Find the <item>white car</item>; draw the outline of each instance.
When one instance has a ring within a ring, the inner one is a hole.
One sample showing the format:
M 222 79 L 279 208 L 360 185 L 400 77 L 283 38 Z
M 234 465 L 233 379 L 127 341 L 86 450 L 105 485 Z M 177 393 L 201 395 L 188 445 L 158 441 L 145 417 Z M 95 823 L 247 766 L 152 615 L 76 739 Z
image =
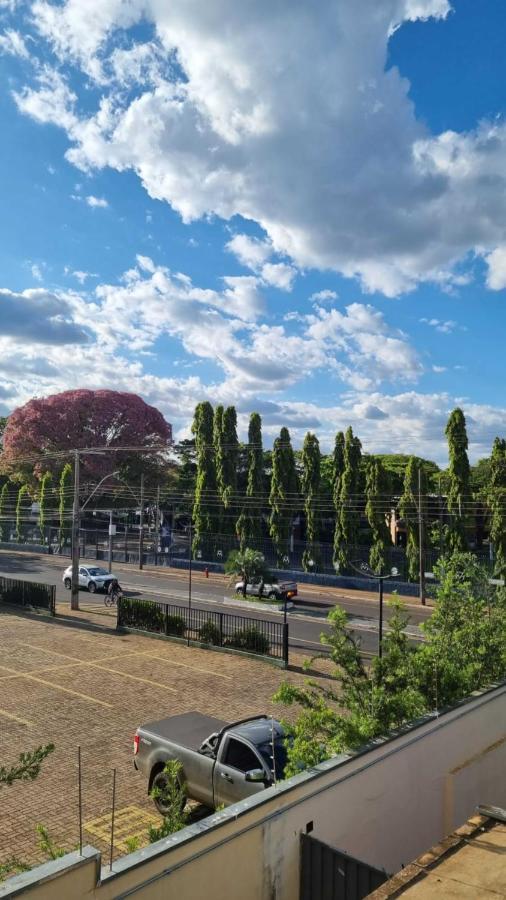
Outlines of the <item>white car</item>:
M 296 582 L 264 582 L 262 593 L 262 597 L 270 599 L 283 600 L 285 599 L 290 600 L 297 596 L 298 590 Z M 246 584 L 246 595 L 256 596 L 260 596 L 260 588 L 261 578 L 255 577 Z M 236 583 L 235 588 L 236 593 L 243 594 L 244 590 L 244 583 L 242 580 Z
M 84 566 L 80 565 L 78 570 L 79 588 L 87 588 L 89 592 L 93 593 L 102 590 L 106 590 L 111 580 L 119 581 L 118 577 L 99 566 Z M 72 566 L 69 566 L 65 571 L 62 578 L 65 588 L 70 589 L 72 576 Z

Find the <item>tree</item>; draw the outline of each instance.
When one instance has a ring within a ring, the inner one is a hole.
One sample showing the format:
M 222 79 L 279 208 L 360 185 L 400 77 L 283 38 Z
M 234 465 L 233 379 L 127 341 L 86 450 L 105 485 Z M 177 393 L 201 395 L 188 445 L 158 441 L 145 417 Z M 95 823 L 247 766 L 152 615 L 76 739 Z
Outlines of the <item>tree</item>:
M 366 516 L 372 532 L 372 544 L 369 556 L 369 563 L 373 571 L 380 574 L 385 571 L 386 561 L 386 548 L 391 545 L 391 538 L 386 516 L 387 486 L 386 472 L 378 459 L 372 457 L 367 460 L 366 475 Z
M 0 493 L 0 541 L 7 541 L 9 537 L 8 514 L 7 509 L 9 497 L 9 483 L 5 482 L 2 487 Z
M 330 658 L 335 667 L 331 674 L 336 683 L 323 686 L 309 679 L 303 688 L 284 682 L 275 696 L 275 700 L 289 706 L 298 705 L 300 711 L 292 725 L 286 725 L 292 739 L 287 745 L 288 765 L 284 773 L 289 776 L 336 754 L 354 749 L 425 713 L 459 701 L 474 691 L 504 678 L 506 671 L 506 588 L 494 589 L 488 584 L 487 573 L 470 553 L 456 553 L 436 564 L 435 572 L 439 579 L 434 613 L 423 626 L 427 641 L 412 646 L 406 633 L 408 618 L 400 602 L 394 602 L 388 631 L 384 637 L 382 659 L 375 657 L 368 668 L 364 665 L 359 640 L 349 631 L 346 611 L 336 606 L 328 615 L 330 630 L 321 635 L 321 642 L 330 645 Z
M 466 522 L 468 517 L 466 512 L 470 499 L 470 468 L 467 454 L 468 442 L 464 412 L 459 408 L 455 408 L 451 413 L 446 426 L 445 433 L 448 442 L 449 462 L 448 473 L 449 483 L 447 500 L 448 512 L 450 516 L 450 522 L 447 531 L 447 548 L 450 553 L 454 551 L 464 551 L 467 547 Z
M 285 565 L 285 557 L 289 555 L 291 527 L 297 492 L 297 477 L 295 465 L 295 459 L 288 429 L 283 427 L 278 438 L 274 441 L 272 457 L 272 467 L 271 486 L 269 500 L 271 511 L 269 521 L 269 527 L 270 535 L 274 545 L 279 566 Z
M 35 479 L 40 479 L 45 471 L 51 471 L 53 476 L 62 472 L 62 457 L 50 456 L 65 450 L 100 447 L 161 448 L 160 453 L 154 451 L 144 454 L 138 449 L 134 449 L 82 456 L 82 477 L 97 480 L 119 467 L 129 477 L 144 468 L 146 473 L 153 472 L 163 463 L 165 450 L 171 441 L 171 425 L 167 423 L 159 411 L 134 394 L 116 391 L 79 389 L 65 392 L 41 399 L 33 399 L 10 415 L 3 435 L 2 469 L 15 480 L 33 484 Z M 47 457 L 33 465 L 28 458 L 42 456 Z
M 248 463 L 246 494 L 246 500 L 242 511 L 237 521 L 236 530 L 239 537 L 242 552 L 250 542 L 258 540 L 262 534 L 261 527 L 262 504 L 264 489 L 263 460 L 262 431 L 261 416 L 255 412 L 250 417 L 248 432 L 248 445 L 247 449 Z
M 66 463 L 61 473 L 59 483 L 59 542 L 62 547 L 65 543 L 67 524 L 73 501 L 72 494 L 73 468 L 70 463 Z
M 438 709 L 451 704 L 490 683 L 504 679 L 506 671 L 506 590 L 489 585 L 488 572 L 471 553 L 456 552 L 450 556 L 444 557 L 435 564 L 434 571 L 438 583 L 434 613 L 423 625 L 426 641 L 420 645 L 417 658 L 421 687 L 426 697 L 428 709 Z
M 237 479 L 238 454 L 239 448 L 237 433 L 237 414 L 234 406 L 229 406 L 224 411 L 223 416 L 222 439 L 222 450 L 220 462 L 220 470 L 218 482 L 224 509 L 223 532 L 234 535 L 236 518 L 234 514 L 236 507 Z
M 219 500 L 218 499 L 215 518 L 217 532 L 221 534 L 224 513 L 223 504 L 224 485 L 223 476 L 223 459 L 224 451 L 223 444 L 224 440 L 223 431 L 223 423 L 224 409 L 223 405 L 219 405 L 214 409 L 213 422 L 213 433 L 214 459 L 216 475 L 216 483 Z
M 213 410 L 210 402 L 206 401 L 196 405 L 192 427 L 192 431 L 194 435 L 197 458 L 197 471 L 194 502 L 192 515 L 194 531 L 193 552 L 197 552 L 204 540 L 213 533 L 216 516 L 216 473 L 214 457 L 213 432 Z
M 225 572 L 230 575 L 241 577 L 243 584 L 243 595 L 245 598 L 247 586 L 255 577 L 266 577 L 268 573 L 264 557 L 259 551 L 251 548 L 247 548 L 243 551 L 231 551 L 225 564 Z
M 44 746 L 39 746 L 36 750 L 22 753 L 19 756 L 17 764 L 9 767 L 0 766 L 0 786 L 5 785 L 10 786 L 16 781 L 21 781 L 34 780 L 38 777 L 43 762 L 54 750 L 54 744 L 50 743 Z
M 495 437 L 490 462 L 490 473 L 487 494 L 488 504 L 490 511 L 490 539 L 493 545 L 495 562 L 494 569 L 495 578 L 506 578 L 506 440 Z
M 420 460 L 415 457 L 410 457 L 405 473 L 404 486 L 404 491 L 400 499 L 399 506 L 400 514 L 404 521 L 406 529 L 406 556 L 408 568 L 408 576 L 411 581 L 416 581 L 419 577 L 419 520 L 418 497 L 418 472 L 421 471 L 422 479 L 422 496 L 426 493 L 426 487 L 424 473 Z
M 319 535 L 318 530 L 316 507 L 320 484 L 321 464 L 321 457 L 318 439 L 314 434 L 308 432 L 305 437 L 302 453 L 302 463 L 303 467 L 301 484 L 304 500 L 306 523 L 306 546 L 302 558 L 302 564 L 305 571 L 311 572 L 319 554 L 319 549 L 317 545 Z
M 19 543 L 24 540 L 26 523 L 32 505 L 28 485 L 24 484 L 20 488 L 18 492 L 16 508 L 16 539 Z
M 336 509 L 336 524 L 334 538 L 334 564 L 345 572 L 349 565 L 349 549 L 357 543 L 358 535 L 359 512 L 358 507 L 358 493 L 360 484 L 361 443 L 359 439 L 353 435 L 352 427 L 348 427 L 345 437 L 343 470 L 339 482 L 339 500 Z
M 43 544 L 45 540 L 46 515 L 47 499 L 52 497 L 52 476 L 51 472 L 46 472 L 41 481 L 39 497 L 39 530 Z

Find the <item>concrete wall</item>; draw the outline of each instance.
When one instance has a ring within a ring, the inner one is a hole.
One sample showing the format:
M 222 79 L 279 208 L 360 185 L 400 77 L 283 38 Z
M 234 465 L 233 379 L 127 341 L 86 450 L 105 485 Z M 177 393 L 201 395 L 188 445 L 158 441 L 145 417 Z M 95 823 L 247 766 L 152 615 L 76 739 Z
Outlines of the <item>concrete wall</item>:
M 138 898 L 145 900 L 237 900 L 294 900 L 298 897 L 300 833 L 311 827 L 314 836 L 392 874 L 466 820 L 480 803 L 506 806 L 506 684 L 477 695 L 439 717 L 427 718 L 389 739 L 379 741 L 354 756 L 335 759 L 199 823 L 159 843 L 115 862 L 113 874 L 104 871 L 100 885 L 69 891 L 69 876 L 53 878 L 50 893 L 41 893 L 36 871 L 24 877 L 25 896 L 31 900 L 62 900 Z M 34 890 L 27 890 L 27 877 L 33 878 Z M 0 898 L 14 895 L 0 891 Z M 15 887 L 16 878 L 7 884 Z

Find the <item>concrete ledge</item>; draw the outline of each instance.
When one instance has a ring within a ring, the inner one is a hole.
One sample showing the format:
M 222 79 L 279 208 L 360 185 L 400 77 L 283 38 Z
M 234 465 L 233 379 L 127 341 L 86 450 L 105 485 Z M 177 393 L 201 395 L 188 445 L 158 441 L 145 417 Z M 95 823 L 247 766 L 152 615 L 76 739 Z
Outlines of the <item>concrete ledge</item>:
M 63 873 L 68 874 L 94 862 L 94 886 L 98 883 L 100 875 L 101 853 L 91 846 L 84 846 L 81 854 L 76 851 L 45 863 L 31 870 L 12 877 L 0 885 L 0 898 L 11 898 L 18 897 L 27 891 L 43 885 L 56 878 Z

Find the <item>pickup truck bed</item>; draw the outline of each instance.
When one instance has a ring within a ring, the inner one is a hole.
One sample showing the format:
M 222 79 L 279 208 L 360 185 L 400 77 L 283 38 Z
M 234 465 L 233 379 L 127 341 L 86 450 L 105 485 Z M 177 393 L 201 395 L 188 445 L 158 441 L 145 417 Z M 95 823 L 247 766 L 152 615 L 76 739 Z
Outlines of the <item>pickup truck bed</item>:
M 184 714 L 173 716 L 149 723 L 143 726 L 143 732 L 169 741 L 191 750 L 198 751 L 204 741 L 212 732 L 218 732 L 226 726 L 227 722 L 196 712 L 192 712 Z

